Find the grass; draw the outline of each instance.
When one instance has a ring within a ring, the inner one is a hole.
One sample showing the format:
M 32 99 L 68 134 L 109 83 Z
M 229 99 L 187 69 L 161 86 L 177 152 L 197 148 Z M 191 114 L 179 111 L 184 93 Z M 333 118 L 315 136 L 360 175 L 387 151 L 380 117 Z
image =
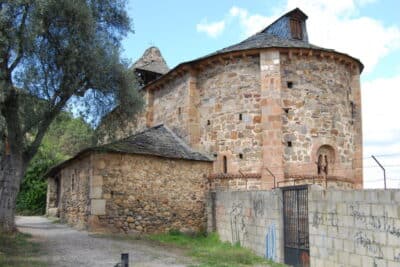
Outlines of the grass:
M 25 266 L 34 267 L 43 267 L 47 265 L 44 262 L 38 259 L 41 252 L 40 246 L 36 243 L 31 241 L 31 237 L 29 234 L 17 233 L 9 234 L 0 233 L 0 267 L 27 267 Z
M 217 234 L 190 236 L 177 232 L 171 232 L 167 234 L 150 235 L 150 239 L 166 244 L 172 244 L 188 251 L 188 255 L 193 257 L 200 263 L 199 267 L 227 267 L 258 266 L 262 266 L 281 267 L 286 265 L 284 265 L 268 261 L 254 254 L 249 250 L 241 247 L 238 245 L 232 245 L 226 242 L 221 242 Z

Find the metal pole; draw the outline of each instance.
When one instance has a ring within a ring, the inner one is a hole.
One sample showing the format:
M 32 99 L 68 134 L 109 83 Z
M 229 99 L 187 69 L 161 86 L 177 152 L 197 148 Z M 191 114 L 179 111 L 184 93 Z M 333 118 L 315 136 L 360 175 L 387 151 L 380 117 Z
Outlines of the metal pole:
M 122 253 L 121 256 L 121 263 L 122 267 L 129 267 L 129 254 L 127 253 Z
M 273 176 L 274 180 L 274 188 L 276 188 L 276 178 L 274 174 L 267 168 L 269 167 L 265 167 L 271 176 Z
M 386 174 L 385 169 L 375 157 L 375 156 L 372 155 L 371 157 L 375 160 L 378 165 L 382 168 L 384 176 L 384 187 L 385 191 L 387 189 L 386 182 Z

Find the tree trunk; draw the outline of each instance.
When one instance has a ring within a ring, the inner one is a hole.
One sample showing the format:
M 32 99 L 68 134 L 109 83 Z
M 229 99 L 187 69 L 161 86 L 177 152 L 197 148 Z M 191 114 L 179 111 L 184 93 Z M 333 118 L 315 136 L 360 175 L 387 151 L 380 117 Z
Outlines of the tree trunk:
M 16 199 L 20 188 L 20 184 L 26 168 L 26 164 L 24 164 L 23 157 L 14 155 L 4 155 L 0 162 L 0 232 L 11 232 L 16 230 L 14 219 L 15 213 Z

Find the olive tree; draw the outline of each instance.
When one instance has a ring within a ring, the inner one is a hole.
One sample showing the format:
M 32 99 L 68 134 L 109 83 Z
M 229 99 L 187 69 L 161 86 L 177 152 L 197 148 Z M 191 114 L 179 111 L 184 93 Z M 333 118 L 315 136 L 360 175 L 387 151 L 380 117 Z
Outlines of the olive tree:
M 124 0 L 9 0 L 0 2 L 0 136 L 4 144 L 0 148 L 0 231 L 12 231 L 14 227 L 14 216 L 16 199 L 22 178 L 30 161 L 36 153 L 46 132 L 56 116 L 67 107 L 72 105 L 74 110 L 94 122 L 118 105 L 129 117 L 141 106 L 141 99 L 135 88 L 134 74 L 128 70 L 127 64 L 120 59 L 121 39 L 131 30 L 130 20 L 125 10 L 126 4 Z

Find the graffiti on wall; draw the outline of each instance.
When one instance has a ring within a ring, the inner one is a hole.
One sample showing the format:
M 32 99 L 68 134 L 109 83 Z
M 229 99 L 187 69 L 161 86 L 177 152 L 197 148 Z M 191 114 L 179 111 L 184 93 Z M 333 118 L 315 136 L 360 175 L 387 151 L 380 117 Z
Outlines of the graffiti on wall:
M 367 227 L 369 229 L 373 230 L 377 230 L 385 232 L 394 236 L 400 238 L 400 227 L 395 226 L 395 219 L 393 218 L 389 218 L 386 212 L 385 211 L 383 216 L 378 216 L 366 215 L 362 212 L 359 211 L 359 206 L 355 204 L 354 205 L 350 205 L 351 215 L 355 218 L 356 222 L 360 223 Z
M 253 200 L 252 198 L 252 203 L 255 217 L 262 216 L 264 215 L 264 208 L 265 210 L 264 204 L 264 200 L 262 196 L 260 195 L 261 196 L 256 196 Z
M 267 234 L 266 237 L 266 252 L 265 257 L 270 260 L 275 261 L 276 261 L 276 229 L 275 224 L 271 224 L 268 228 Z
M 359 224 L 365 227 L 369 230 L 379 231 L 387 233 L 396 237 L 400 239 L 400 227 L 396 226 L 394 218 L 389 218 L 386 211 L 382 216 L 366 215 L 365 213 L 361 212 L 358 204 L 350 205 L 350 212 L 351 216 L 355 219 L 356 224 Z M 365 248 L 377 258 L 384 258 L 384 254 L 382 248 L 384 244 L 379 243 L 374 240 L 373 237 L 369 236 L 367 232 L 359 231 L 355 235 L 355 241 L 357 245 L 361 245 Z M 400 255 L 394 255 L 393 260 L 399 262 L 400 260 Z
M 359 231 L 357 231 L 354 237 L 356 244 L 361 246 L 367 249 L 367 251 L 371 253 L 374 257 L 379 258 L 379 259 L 384 257 L 382 249 L 382 244 L 379 243 L 370 238 L 365 232 Z
M 232 243 L 237 244 L 243 244 L 245 239 L 247 236 L 247 232 L 244 213 L 243 206 L 241 202 L 233 202 L 232 206 L 229 213 L 230 217 L 231 233 Z
M 336 211 L 325 213 L 319 212 L 317 211 L 313 213 L 313 218 L 312 223 L 313 227 L 317 228 L 321 225 L 324 225 L 336 227 L 338 228 L 339 222 L 339 220 L 338 215 Z

